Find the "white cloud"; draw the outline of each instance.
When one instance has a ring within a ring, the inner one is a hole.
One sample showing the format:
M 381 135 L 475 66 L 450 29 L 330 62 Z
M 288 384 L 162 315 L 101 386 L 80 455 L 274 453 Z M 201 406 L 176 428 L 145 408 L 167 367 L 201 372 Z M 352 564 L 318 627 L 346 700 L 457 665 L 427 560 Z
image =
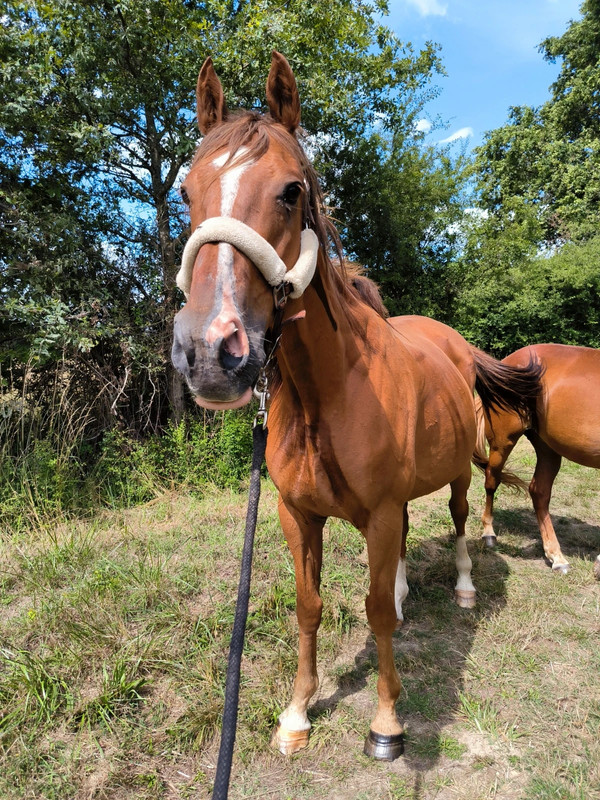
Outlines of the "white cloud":
M 408 0 L 408 3 L 416 7 L 422 16 L 445 16 L 447 12 L 447 4 L 440 3 L 438 0 Z
M 422 118 L 417 121 L 414 126 L 417 131 L 425 133 L 429 133 L 432 128 L 432 124 L 429 120 Z
M 440 140 L 439 144 L 451 143 L 458 140 L 467 138 L 472 137 L 474 133 L 472 127 L 463 127 L 444 139 Z

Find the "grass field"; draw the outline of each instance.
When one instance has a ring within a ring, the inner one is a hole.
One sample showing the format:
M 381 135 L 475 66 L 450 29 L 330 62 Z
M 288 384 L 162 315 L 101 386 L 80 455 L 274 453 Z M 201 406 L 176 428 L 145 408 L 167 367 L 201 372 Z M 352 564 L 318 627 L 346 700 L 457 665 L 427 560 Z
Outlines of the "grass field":
M 288 700 L 296 663 L 295 595 L 292 563 L 277 522 L 275 490 L 264 481 L 255 551 L 251 603 L 244 659 L 239 722 L 230 798 L 301 800 L 305 798 L 447 800 L 451 799 L 592 800 L 600 797 L 600 584 L 593 579 L 592 562 L 599 549 L 598 472 L 566 463 L 558 477 L 552 507 L 558 536 L 572 567 L 569 576 L 554 575 L 545 562 L 529 500 L 501 489 L 496 503 L 497 550 L 487 552 L 479 542 L 483 492 L 481 474 L 474 475 L 468 533 L 479 603 L 474 611 L 459 610 L 452 601 L 455 578 L 453 537 L 445 490 L 411 504 L 406 623 L 393 639 L 403 687 L 397 711 L 406 728 L 406 754 L 394 763 L 374 763 L 361 754 L 376 698 L 376 653 L 364 611 L 367 575 L 362 538 L 348 525 L 333 521 L 327 528 L 323 580 L 324 616 L 319 642 L 320 688 L 309 711 L 314 726 L 309 749 L 289 759 L 269 749 L 269 737 L 276 718 Z M 246 496 L 212 489 L 200 499 L 172 494 L 126 512 L 105 512 L 94 518 L 43 525 L 26 536 L 2 533 L 0 649 L 0 797 L 58 800 L 210 798 L 216 762 L 225 669 L 236 594 Z M 532 451 L 525 441 L 517 449 L 510 465 L 526 479 L 533 471 Z

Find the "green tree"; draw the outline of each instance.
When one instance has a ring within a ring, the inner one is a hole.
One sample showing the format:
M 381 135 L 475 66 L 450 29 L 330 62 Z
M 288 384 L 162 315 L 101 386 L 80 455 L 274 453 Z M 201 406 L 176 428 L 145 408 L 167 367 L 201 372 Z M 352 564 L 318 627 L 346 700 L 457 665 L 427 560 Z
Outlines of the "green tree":
M 539 48 L 547 61 L 562 61 L 559 76 L 552 86 L 550 99 L 539 108 L 516 107 L 511 110 L 508 124 L 487 134 L 484 144 L 478 149 L 475 174 L 478 179 L 482 206 L 490 212 L 499 215 L 514 212 L 509 202 L 513 198 L 521 198 L 526 205 L 534 208 L 542 223 L 541 241 L 550 244 L 568 240 L 583 241 L 595 235 L 600 224 L 600 63 L 597 56 L 600 51 L 600 0 L 585 0 L 581 7 L 581 19 L 571 22 L 563 36 L 547 38 Z
M 570 242 L 555 250 L 539 251 L 535 243 L 540 234 L 540 221 L 531 209 L 517 208 L 513 218 L 473 215 L 466 227 L 466 242 L 462 260 L 455 263 L 458 300 L 455 307 L 453 323 L 469 341 L 500 358 L 515 350 L 532 343 L 554 342 L 600 348 L 600 237 L 596 236 L 581 244 Z M 513 206 L 521 201 L 513 200 Z
M 336 158 L 324 172 L 331 187 L 331 194 L 345 242 L 349 243 L 350 254 L 367 268 L 368 273 L 378 284 L 391 314 L 419 313 L 442 319 L 447 318 L 453 290 L 450 280 L 450 267 L 457 254 L 457 227 L 466 201 L 464 195 L 466 157 L 424 145 L 414 130 L 389 135 L 377 132 L 336 149 Z M 340 155 L 345 167 L 339 171 Z
M 600 211 L 600 0 L 586 0 L 581 7 L 581 19 L 571 22 L 563 35 L 546 39 L 539 48 L 547 61 L 561 61 L 559 76 L 550 89 L 550 99 L 538 108 L 512 107 L 507 124 L 488 133 L 482 146 L 477 150 L 472 176 L 477 186 L 478 210 L 462 227 L 462 251 L 454 266 L 455 300 L 452 321 L 468 339 L 499 356 L 529 343 L 549 341 L 592 346 L 599 346 L 596 291 L 600 269 L 598 239 Z
M 55 325 L 45 308 L 58 309 L 64 335 L 81 329 L 80 340 L 56 339 L 102 365 L 102 353 L 112 350 L 110 377 L 105 388 L 113 399 L 150 402 L 132 376 L 147 358 L 155 370 L 145 369 L 146 385 L 154 398 L 167 388 L 174 417 L 182 415 L 182 386 L 170 366 L 171 321 L 180 301 L 174 279 L 187 228 L 177 193 L 178 175 L 195 150 L 194 89 L 199 65 L 207 55 L 213 56 L 231 107 L 261 107 L 272 48 L 285 52 L 295 71 L 303 101 L 303 123 L 319 163 L 329 163 L 328 181 L 349 187 L 357 160 L 346 155 L 378 128 L 396 137 L 394 142 L 415 141 L 414 122 L 429 94 L 429 80 L 440 67 L 436 48 L 429 44 L 417 55 L 377 20 L 388 10 L 385 0 L 321 0 L 207 0 L 201 4 L 182 0 L 55 0 L 8 0 L 0 20 L 0 56 L 3 66 L 0 112 L 0 152 L 12 154 L 2 175 L 2 230 L 19 226 L 22 248 L 9 244 L 1 258 L 4 320 L 18 321 L 22 351 L 39 339 L 41 328 Z M 416 169 L 408 154 L 417 150 L 394 145 L 373 152 L 380 187 L 396 166 Z M 346 201 L 344 223 L 350 236 L 350 249 L 359 252 L 359 226 L 350 222 L 363 211 Z M 158 363 L 170 376 L 167 383 L 156 383 Z M 36 284 L 38 265 L 43 264 L 44 281 Z M 24 301 L 33 294 L 37 297 L 31 307 Z M 126 356 L 117 362 L 122 342 Z

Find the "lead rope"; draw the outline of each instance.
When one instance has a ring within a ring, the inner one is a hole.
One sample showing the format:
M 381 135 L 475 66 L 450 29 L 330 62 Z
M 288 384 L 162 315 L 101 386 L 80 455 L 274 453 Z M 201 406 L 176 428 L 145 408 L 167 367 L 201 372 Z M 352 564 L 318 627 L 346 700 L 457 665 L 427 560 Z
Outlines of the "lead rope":
M 264 424 L 256 423 L 253 428 L 253 452 L 248 505 L 236 609 L 231 640 L 226 681 L 221 739 L 212 800 L 227 800 L 237 721 L 241 660 L 243 648 L 248 609 L 253 547 L 260 495 L 260 473 L 266 447 L 267 431 Z
M 274 291 L 276 306 L 276 314 L 272 329 L 272 341 L 268 356 L 260 371 L 254 391 L 259 400 L 259 408 L 253 422 L 253 450 L 248 504 L 237 600 L 228 661 L 221 738 L 212 800 L 227 800 L 237 722 L 241 662 L 248 611 L 253 548 L 260 495 L 260 473 L 265 454 L 267 437 L 267 404 L 269 399 L 267 369 L 279 345 L 281 334 L 282 317 L 287 295 L 281 294 L 278 302 L 277 287 Z

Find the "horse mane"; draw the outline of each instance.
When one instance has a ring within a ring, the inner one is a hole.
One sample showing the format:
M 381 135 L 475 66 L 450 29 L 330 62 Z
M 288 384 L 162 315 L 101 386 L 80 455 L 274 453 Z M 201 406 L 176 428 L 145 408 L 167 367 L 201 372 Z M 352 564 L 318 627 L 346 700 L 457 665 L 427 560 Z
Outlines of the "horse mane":
M 349 282 L 354 292 L 362 302 L 369 306 L 385 319 L 389 317 L 389 313 L 383 302 L 379 289 L 376 283 L 365 275 L 362 265 L 351 262 L 346 262 L 345 269 Z
M 275 139 L 301 166 L 308 188 L 305 198 L 304 219 L 314 230 L 318 238 L 326 272 L 339 296 L 347 301 L 350 296 L 369 306 L 385 319 L 388 315 L 375 283 L 365 276 L 360 266 L 344 261 L 341 241 L 335 225 L 326 212 L 323 194 L 316 170 L 307 156 L 299 140 L 267 114 L 263 115 L 257 111 L 239 111 L 229 115 L 225 121 L 209 130 L 198 147 L 192 165 L 200 158 L 208 158 L 227 147 L 230 154 L 228 159 L 215 174 L 215 180 L 232 162 L 243 163 L 260 158 L 268 150 L 271 138 Z M 348 302 L 340 304 L 349 313 Z M 335 255 L 333 261 L 330 255 L 332 249 Z

